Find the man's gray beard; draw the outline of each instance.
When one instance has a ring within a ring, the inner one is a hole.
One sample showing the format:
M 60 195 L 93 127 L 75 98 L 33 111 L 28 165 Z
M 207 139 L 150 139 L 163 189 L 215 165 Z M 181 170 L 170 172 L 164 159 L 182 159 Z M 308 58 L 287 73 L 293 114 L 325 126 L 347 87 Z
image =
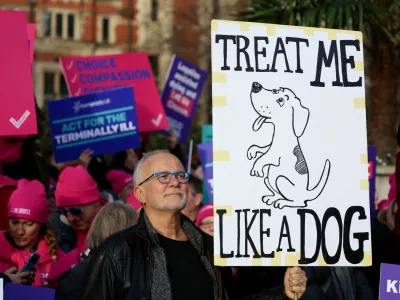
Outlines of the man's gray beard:
M 160 210 L 165 211 L 177 212 L 180 211 L 185 208 L 187 204 L 187 200 L 182 197 L 181 196 L 181 201 L 179 207 L 173 207 L 175 208 L 168 207 L 168 204 L 164 206 L 159 208 Z

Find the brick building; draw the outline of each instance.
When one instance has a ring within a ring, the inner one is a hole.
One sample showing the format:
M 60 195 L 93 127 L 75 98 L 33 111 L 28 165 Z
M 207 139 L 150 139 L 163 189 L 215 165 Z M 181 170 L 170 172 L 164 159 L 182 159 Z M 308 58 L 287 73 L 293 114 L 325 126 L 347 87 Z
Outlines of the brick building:
M 67 89 L 58 60 L 59 56 L 76 55 L 99 55 L 120 53 L 128 51 L 144 51 L 148 53 L 156 77 L 161 89 L 173 53 L 179 55 L 204 69 L 209 70 L 210 66 L 210 23 L 212 18 L 229 18 L 237 6 L 238 0 L 0 0 L 0 9 L 16 9 L 26 11 L 28 22 L 36 23 L 35 55 L 34 70 L 33 69 L 35 92 L 38 104 L 41 108 L 47 101 L 63 97 L 69 95 Z M 209 83 L 204 90 L 197 118 L 199 122 L 206 122 L 210 120 L 210 101 L 211 89 Z

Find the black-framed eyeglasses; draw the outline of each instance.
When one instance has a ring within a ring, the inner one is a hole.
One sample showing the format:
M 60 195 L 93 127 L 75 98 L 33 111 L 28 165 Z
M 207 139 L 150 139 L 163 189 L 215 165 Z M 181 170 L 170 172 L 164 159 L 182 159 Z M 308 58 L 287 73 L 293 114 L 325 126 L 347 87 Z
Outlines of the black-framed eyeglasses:
M 151 175 L 140 183 L 137 185 L 139 186 L 148 181 L 154 177 L 156 177 L 161 184 L 169 184 L 171 180 L 172 176 L 175 176 L 178 182 L 182 184 L 186 184 L 189 180 L 190 176 L 190 173 L 184 172 L 156 172 Z
M 65 216 L 69 213 L 74 216 L 78 217 L 82 215 L 82 208 L 78 207 L 74 207 L 72 208 L 60 208 L 56 210 L 59 213 Z

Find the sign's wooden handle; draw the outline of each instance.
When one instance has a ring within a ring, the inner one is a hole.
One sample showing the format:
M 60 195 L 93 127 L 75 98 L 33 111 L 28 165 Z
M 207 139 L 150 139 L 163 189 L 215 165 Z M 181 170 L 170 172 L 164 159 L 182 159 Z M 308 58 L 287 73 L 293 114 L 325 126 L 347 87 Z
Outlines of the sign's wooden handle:
M 298 293 L 294 293 L 294 300 L 298 300 Z

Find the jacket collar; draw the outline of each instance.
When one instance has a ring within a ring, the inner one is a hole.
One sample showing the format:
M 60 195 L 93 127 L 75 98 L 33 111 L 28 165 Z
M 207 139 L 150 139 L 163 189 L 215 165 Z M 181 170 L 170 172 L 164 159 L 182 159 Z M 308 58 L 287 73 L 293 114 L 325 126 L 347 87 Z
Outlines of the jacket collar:
M 204 255 L 204 239 L 202 234 L 199 230 L 190 219 L 185 216 L 186 215 L 181 214 L 181 225 L 190 242 L 195 249 L 200 255 Z M 144 210 L 142 209 L 136 226 L 138 234 L 143 238 L 147 240 L 151 243 L 160 246 L 160 244 L 156 230 L 154 228 L 150 222 Z

